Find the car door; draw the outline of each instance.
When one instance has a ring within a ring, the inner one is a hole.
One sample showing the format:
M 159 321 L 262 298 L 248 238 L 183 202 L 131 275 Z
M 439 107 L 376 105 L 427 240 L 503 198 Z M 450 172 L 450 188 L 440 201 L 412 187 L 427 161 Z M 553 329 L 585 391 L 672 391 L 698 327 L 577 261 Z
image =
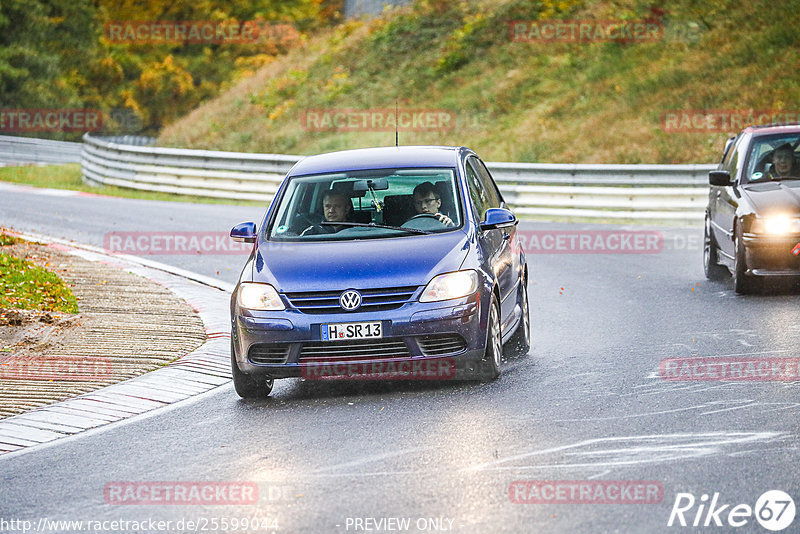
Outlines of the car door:
M 736 142 L 723 162 L 723 169 L 728 171 L 734 183 L 734 186 L 714 187 L 716 191 L 716 198 L 712 212 L 712 226 L 717 244 L 722 253 L 731 261 L 734 255 L 733 232 L 734 221 L 739 201 L 740 193 L 739 189 L 740 169 L 744 160 L 746 146 L 749 144 L 745 141 L 751 136 L 742 136 Z
M 498 285 L 501 301 L 501 323 L 505 323 L 513 312 L 517 294 L 517 279 L 516 274 L 519 261 L 512 252 L 510 244 L 512 239 L 516 240 L 516 226 L 511 228 L 495 229 L 479 233 L 479 239 L 486 254 Z M 466 170 L 470 194 L 477 220 L 481 222 L 487 209 L 501 207 L 503 202 L 495 183 L 482 161 L 475 156 L 469 156 L 467 160 Z

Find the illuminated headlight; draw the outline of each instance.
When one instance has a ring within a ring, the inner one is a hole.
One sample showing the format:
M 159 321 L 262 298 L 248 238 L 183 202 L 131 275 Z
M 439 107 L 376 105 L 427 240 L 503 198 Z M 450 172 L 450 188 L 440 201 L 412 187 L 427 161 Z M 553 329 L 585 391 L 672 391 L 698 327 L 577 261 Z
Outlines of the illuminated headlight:
M 795 218 L 787 215 L 774 215 L 759 219 L 754 220 L 753 232 L 764 233 L 771 235 L 783 235 L 800 232 L 800 219 Z
M 449 273 L 439 275 L 433 278 L 427 285 L 420 298 L 420 302 L 435 302 L 463 297 L 476 293 L 479 283 L 478 273 L 474 270 L 466 270 Z
M 277 311 L 284 310 L 285 307 L 278 293 L 273 286 L 268 284 L 254 283 L 242 283 L 239 288 L 237 299 L 240 306 L 246 309 L 264 311 Z

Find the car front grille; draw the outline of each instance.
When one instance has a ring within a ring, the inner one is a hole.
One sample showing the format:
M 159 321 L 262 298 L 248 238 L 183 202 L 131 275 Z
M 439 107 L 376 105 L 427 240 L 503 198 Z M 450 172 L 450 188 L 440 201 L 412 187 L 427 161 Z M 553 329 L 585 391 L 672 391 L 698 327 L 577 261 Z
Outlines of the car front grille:
M 300 358 L 300 363 L 325 362 L 340 362 L 382 359 L 407 358 L 412 356 L 402 338 L 386 338 L 382 339 L 358 340 L 305 343 L 301 349 Z
M 440 356 L 460 353 L 466 350 L 466 342 L 459 334 L 436 334 L 417 337 L 417 341 L 424 356 Z
M 357 311 L 373 312 L 397 309 L 410 300 L 417 289 L 417 285 L 400 287 L 372 289 L 359 290 L 362 296 L 362 303 Z M 292 306 L 302 312 L 308 314 L 349 313 L 340 307 L 338 299 L 343 291 L 290 292 L 285 294 Z
M 290 346 L 288 343 L 274 343 L 270 344 L 255 344 L 250 347 L 248 354 L 248 359 L 255 364 L 282 364 L 286 363 Z

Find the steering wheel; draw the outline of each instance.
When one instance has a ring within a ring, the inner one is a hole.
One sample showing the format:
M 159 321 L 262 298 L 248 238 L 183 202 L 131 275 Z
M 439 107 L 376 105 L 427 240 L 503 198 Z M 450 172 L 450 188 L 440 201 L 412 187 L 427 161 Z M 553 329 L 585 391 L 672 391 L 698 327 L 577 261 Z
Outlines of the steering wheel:
M 432 218 L 438 222 L 442 222 L 435 214 L 425 213 L 421 213 L 423 214 L 418 214 L 407 220 L 405 224 L 415 219 L 424 218 Z
M 321 234 L 328 233 L 321 224 L 312 224 L 300 232 L 299 236 L 313 235 L 317 235 Z

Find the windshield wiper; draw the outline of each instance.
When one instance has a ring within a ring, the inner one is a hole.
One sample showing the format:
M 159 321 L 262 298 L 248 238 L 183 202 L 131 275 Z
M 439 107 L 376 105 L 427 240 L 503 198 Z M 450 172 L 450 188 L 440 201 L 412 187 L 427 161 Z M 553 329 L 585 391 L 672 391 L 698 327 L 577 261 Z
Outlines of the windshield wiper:
M 786 180 L 800 180 L 800 176 L 789 175 L 785 176 L 773 176 L 771 177 L 763 176 L 755 178 L 751 177 L 747 183 L 748 184 L 758 184 L 774 182 L 780 182 Z
M 320 225 L 340 226 L 361 227 L 371 227 L 389 229 L 425 235 L 432 234 L 433 232 L 412 228 L 407 228 L 389 225 L 377 224 L 373 222 L 369 223 L 351 222 L 346 221 L 342 222 L 321 221 Z

